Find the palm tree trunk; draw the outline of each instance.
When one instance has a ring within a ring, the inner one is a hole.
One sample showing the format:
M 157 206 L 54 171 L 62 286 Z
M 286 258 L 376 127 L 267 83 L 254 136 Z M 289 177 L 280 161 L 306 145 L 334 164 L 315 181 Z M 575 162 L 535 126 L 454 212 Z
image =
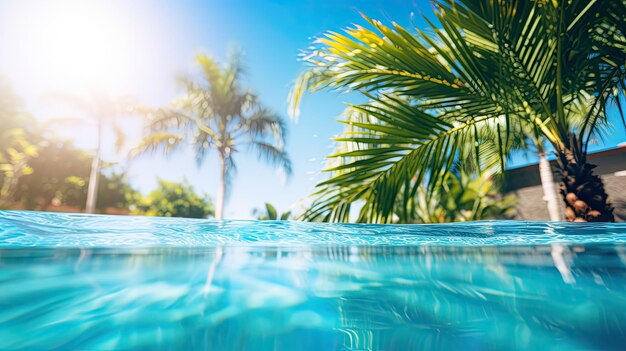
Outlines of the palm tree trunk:
M 96 208 L 97 200 L 97 195 L 99 179 L 100 167 L 101 150 L 102 128 L 102 124 L 101 119 L 99 119 L 97 129 L 97 146 L 96 153 L 92 161 L 89 180 L 87 196 L 86 205 L 86 213 L 94 213 Z
M 220 164 L 221 174 L 219 187 L 216 202 L 216 210 L 215 217 L 218 221 L 223 219 L 224 202 L 225 200 L 226 174 L 226 169 L 225 156 L 222 154 L 220 154 Z
M 544 199 L 547 203 L 548 212 L 551 221 L 560 221 L 561 219 L 560 208 L 558 204 L 557 195 L 555 188 L 554 178 L 550 162 L 547 160 L 545 151 L 541 148 L 538 153 L 539 159 L 539 167 L 540 177 L 544 195 Z
M 574 136 L 568 148 L 557 151 L 557 162 L 559 170 L 562 176 L 562 180 L 560 186 L 560 192 L 566 207 L 566 217 L 568 221 L 581 222 L 614 222 L 613 207 L 609 204 L 607 195 L 602 181 L 599 176 L 593 174 L 593 170 L 596 166 L 586 162 L 586 156 L 582 149 L 581 143 Z

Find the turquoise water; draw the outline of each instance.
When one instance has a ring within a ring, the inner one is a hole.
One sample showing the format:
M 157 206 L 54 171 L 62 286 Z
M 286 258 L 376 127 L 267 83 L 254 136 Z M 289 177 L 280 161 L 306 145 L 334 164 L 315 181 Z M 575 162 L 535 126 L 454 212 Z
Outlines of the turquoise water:
M 239 221 L 218 222 L 202 220 L 76 215 L 11 211 L 0 211 L 0 350 L 26 349 L 135 350 L 420 350 L 424 349 L 501 350 L 623 349 L 626 342 L 626 224 L 578 224 L 494 221 L 443 225 L 330 225 L 315 223 Z

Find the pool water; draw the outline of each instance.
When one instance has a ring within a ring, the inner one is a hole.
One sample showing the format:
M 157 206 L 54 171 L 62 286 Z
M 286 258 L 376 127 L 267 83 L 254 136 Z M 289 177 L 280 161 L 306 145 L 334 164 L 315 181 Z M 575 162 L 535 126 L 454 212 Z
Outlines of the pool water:
M 317 223 L 197 220 L 0 211 L 0 350 L 26 349 L 135 350 L 431 350 L 504 350 L 623 349 L 626 342 L 626 224 L 581 224 L 493 221 L 438 225 L 333 225 Z

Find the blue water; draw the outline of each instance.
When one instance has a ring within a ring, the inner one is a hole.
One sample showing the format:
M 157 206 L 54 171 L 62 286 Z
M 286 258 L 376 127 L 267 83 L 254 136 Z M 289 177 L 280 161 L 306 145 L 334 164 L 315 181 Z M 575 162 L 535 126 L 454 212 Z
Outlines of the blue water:
M 506 350 L 623 349 L 626 342 L 626 224 L 579 224 L 493 221 L 439 225 L 332 225 L 319 223 L 227 221 L 79 215 L 10 211 L 0 211 L 0 349 L 162 350 Z

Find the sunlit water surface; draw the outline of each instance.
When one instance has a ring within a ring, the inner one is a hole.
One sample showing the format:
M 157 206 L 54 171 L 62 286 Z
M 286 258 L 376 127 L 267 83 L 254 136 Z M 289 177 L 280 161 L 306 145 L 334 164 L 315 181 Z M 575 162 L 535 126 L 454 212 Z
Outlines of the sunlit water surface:
M 102 216 L 0 211 L 0 350 L 22 349 L 139 350 L 423 350 L 508 350 L 623 349 L 626 342 L 626 224 L 574 224 L 530 222 L 482 222 L 441 225 L 335 225 L 287 222 L 222 221 Z

